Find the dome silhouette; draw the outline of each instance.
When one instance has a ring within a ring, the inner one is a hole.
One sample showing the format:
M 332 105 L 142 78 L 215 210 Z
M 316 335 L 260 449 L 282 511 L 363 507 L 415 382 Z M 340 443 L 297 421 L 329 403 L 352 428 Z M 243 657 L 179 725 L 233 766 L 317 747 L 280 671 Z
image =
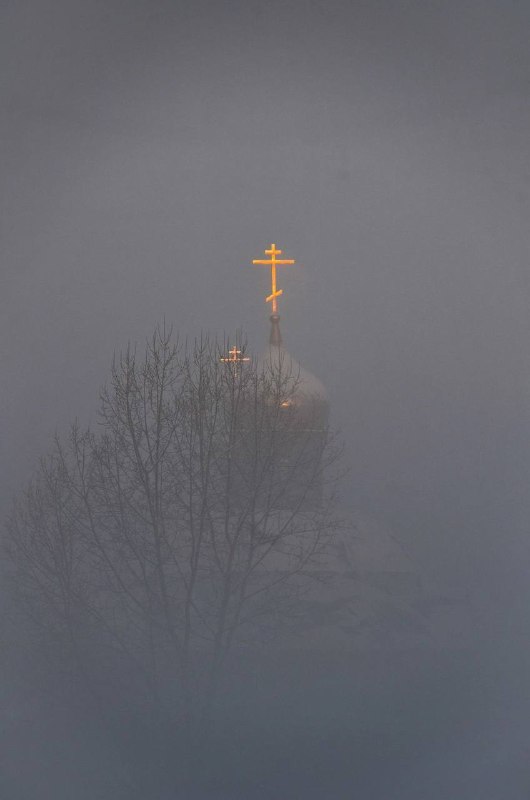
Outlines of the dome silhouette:
M 329 398 L 324 384 L 312 373 L 298 362 L 284 347 L 279 324 L 280 318 L 277 313 L 270 316 L 271 328 L 269 344 L 266 350 L 258 360 L 258 369 L 276 379 L 283 378 L 290 386 L 287 397 L 282 405 L 305 418 L 311 418 L 314 426 L 324 429 L 327 425 L 329 413 Z

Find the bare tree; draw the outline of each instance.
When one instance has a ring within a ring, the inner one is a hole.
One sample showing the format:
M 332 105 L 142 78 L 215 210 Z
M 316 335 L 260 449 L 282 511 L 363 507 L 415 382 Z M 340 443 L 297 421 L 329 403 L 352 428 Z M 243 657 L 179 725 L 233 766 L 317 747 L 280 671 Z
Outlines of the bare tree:
M 114 362 L 109 386 L 102 393 L 98 428 L 84 431 L 75 423 L 66 442 L 56 439 L 52 453 L 42 461 L 33 482 L 16 503 L 7 527 L 7 550 L 21 606 L 56 649 L 59 645 L 92 680 L 101 668 L 124 666 L 155 703 L 168 686 L 174 689 L 188 727 L 198 712 L 192 699 L 200 696 L 203 714 L 213 703 L 226 654 L 235 646 L 247 644 L 273 631 L 292 613 L 333 533 L 332 500 L 324 486 L 326 471 L 338 455 L 318 409 L 306 401 L 302 412 L 298 399 L 298 377 L 287 364 L 264 364 L 220 361 L 222 346 L 206 337 L 190 346 L 173 342 L 170 334 L 157 329 L 142 359 L 130 348 Z

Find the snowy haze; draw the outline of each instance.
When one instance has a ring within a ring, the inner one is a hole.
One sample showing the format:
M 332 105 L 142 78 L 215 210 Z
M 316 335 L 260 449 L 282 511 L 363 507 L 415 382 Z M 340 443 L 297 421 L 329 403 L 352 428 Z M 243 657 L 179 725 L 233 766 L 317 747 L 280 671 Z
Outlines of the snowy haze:
M 232 2 L 161 0 L 3 0 L 0 9 L 0 82 L 2 162 L 0 337 L 2 437 L 0 502 L 4 513 L 54 435 L 76 417 L 92 420 L 113 354 L 132 340 L 141 344 L 163 318 L 183 335 L 244 329 L 254 350 L 261 350 L 267 338 L 267 271 L 250 263 L 272 241 L 298 264 L 281 272 L 282 331 L 286 348 L 328 386 L 334 423 L 343 430 L 350 469 L 344 502 L 385 519 L 433 580 L 466 587 L 492 602 L 492 637 L 506 653 L 505 683 L 527 691 L 521 676 L 529 655 L 514 645 L 528 637 L 528 486 L 530 475 L 530 279 L 529 275 L 530 3 L 481 0 L 466 2 L 283 0 Z M 522 748 L 516 732 L 505 761 Z

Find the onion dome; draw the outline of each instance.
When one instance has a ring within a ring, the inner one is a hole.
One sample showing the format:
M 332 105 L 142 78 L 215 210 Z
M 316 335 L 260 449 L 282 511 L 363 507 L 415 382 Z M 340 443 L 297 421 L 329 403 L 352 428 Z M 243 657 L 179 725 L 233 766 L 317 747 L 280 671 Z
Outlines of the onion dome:
M 280 317 L 278 313 L 270 315 L 271 328 L 268 348 L 259 359 L 258 368 L 271 375 L 274 379 L 281 377 L 286 379 L 286 396 L 281 405 L 287 409 L 291 409 L 304 417 L 311 417 L 314 424 L 325 429 L 329 412 L 329 401 L 327 392 L 322 382 L 308 370 L 303 367 L 289 353 L 283 345 L 280 327 Z

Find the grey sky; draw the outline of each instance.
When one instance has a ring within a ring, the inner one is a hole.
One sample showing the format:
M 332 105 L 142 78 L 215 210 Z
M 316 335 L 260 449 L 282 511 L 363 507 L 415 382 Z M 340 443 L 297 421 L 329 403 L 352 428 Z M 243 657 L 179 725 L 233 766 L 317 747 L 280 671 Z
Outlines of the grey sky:
M 424 560 L 471 568 L 479 557 L 497 564 L 502 540 L 520 557 L 529 464 L 529 257 L 530 5 L 526 2 L 207 2 L 3 1 L 0 13 L 0 83 L 2 155 L 2 238 L 1 346 L 2 474 L 4 500 L 22 483 L 54 432 L 76 416 L 89 420 L 114 352 L 131 339 L 141 342 L 163 316 L 184 334 L 244 328 L 258 350 L 266 337 L 266 273 L 249 264 L 273 240 L 300 264 L 284 274 L 283 331 L 288 348 L 329 386 L 335 418 L 347 438 L 353 500 L 382 509 L 406 537 L 410 528 Z

